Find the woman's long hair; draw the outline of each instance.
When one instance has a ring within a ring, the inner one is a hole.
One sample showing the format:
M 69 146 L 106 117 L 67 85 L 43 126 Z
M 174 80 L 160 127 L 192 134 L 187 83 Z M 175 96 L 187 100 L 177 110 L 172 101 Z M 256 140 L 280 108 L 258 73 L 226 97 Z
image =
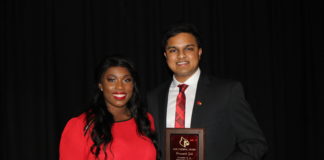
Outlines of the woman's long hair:
M 112 136 L 111 129 L 114 122 L 114 117 L 107 109 L 102 91 L 97 87 L 96 92 L 91 103 L 90 108 L 86 113 L 86 124 L 84 128 L 84 134 L 89 133 L 91 138 L 94 143 L 89 150 L 98 158 L 99 153 L 103 150 L 106 159 L 107 157 L 106 148 L 109 142 L 111 142 L 113 137 Z M 126 105 L 132 116 L 135 120 L 137 126 L 137 130 L 139 134 L 147 137 L 151 139 L 157 151 L 158 151 L 155 133 L 151 130 L 150 126 L 150 122 L 147 116 L 146 108 L 143 104 L 140 98 L 139 90 L 138 85 L 138 77 L 133 65 L 128 61 L 122 58 L 118 57 L 107 57 L 102 61 L 96 69 L 95 76 L 96 84 L 99 84 L 104 73 L 111 67 L 125 67 L 130 73 L 133 79 L 133 92 L 132 96 L 129 101 Z

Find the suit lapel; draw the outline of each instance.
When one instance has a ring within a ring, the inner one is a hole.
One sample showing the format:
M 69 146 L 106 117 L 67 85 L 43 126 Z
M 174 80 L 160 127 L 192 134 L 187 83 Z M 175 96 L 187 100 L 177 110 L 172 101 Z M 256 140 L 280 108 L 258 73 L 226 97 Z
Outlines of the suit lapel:
M 162 129 L 166 127 L 166 110 L 167 106 L 168 90 L 169 89 L 168 85 L 165 85 L 159 94 L 159 98 L 158 96 L 159 102 L 158 101 L 159 109 L 159 116 L 160 122 L 159 120 L 159 125 Z
M 163 86 L 161 90 L 158 94 L 158 103 L 159 109 L 158 107 L 159 114 L 158 112 L 159 126 L 158 124 L 160 132 L 159 130 L 160 136 L 159 134 L 160 140 L 160 146 L 163 151 L 164 149 L 164 141 L 165 137 L 166 119 L 166 114 L 168 98 L 169 88 L 171 82 L 169 80 L 168 83 L 167 83 Z
M 199 128 L 199 123 L 200 125 L 199 119 L 200 121 L 199 115 L 202 115 L 201 112 L 203 112 L 204 108 L 204 102 L 206 102 L 206 97 L 208 89 L 208 85 L 210 81 L 206 75 L 201 74 L 201 75 L 198 82 L 195 99 L 194 101 L 194 105 L 192 115 L 191 124 L 191 128 Z

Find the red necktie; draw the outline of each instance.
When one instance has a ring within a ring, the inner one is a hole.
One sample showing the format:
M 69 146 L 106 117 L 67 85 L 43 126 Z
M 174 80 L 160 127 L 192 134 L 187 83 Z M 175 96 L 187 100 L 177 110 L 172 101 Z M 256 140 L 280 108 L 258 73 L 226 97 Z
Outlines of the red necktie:
M 188 85 L 184 84 L 180 84 L 179 86 L 178 84 L 179 89 L 179 93 L 177 97 L 176 104 L 176 111 L 175 124 L 175 128 L 184 128 L 185 126 L 185 106 L 186 100 L 185 93 L 184 93 Z

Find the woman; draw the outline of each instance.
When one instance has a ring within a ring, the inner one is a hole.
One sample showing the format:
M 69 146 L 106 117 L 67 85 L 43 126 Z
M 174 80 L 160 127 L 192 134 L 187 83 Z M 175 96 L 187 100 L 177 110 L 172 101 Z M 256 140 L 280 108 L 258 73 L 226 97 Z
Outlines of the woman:
M 103 60 L 96 71 L 96 82 L 98 87 L 89 110 L 75 118 L 69 120 L 62 134 L 60 145 L 60 160 L 90 160 L 94 159 L 107 160 L 155 160 L 157 155 L 156 150 L 156 143 L 155 139 L 153 118 L 149 113 L 145 112 L 140 104 L 139 93 L 137 84 L 136 73 L 133 66 L 127 61 L 121 58 L 115 57 L 111 57 Z

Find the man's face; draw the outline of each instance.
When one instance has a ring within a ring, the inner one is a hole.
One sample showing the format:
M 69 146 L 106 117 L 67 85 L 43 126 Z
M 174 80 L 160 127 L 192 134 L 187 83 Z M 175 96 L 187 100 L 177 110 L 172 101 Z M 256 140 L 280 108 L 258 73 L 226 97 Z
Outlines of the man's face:
M 196 39 L 192 34 L 188 33 L 180 33 L 168 39 L 165 49 L 164 56 L 166 57 L 167 63 L 169 67 L 173 72 L 175 76 L 175 77 L 178 81 L 183 82 L 187 80 L 191 75 L 195 73 L 195 72 L 198 68 L 200 57 L 202 53 L 202 49 L 198 47 L 198 45 Z

